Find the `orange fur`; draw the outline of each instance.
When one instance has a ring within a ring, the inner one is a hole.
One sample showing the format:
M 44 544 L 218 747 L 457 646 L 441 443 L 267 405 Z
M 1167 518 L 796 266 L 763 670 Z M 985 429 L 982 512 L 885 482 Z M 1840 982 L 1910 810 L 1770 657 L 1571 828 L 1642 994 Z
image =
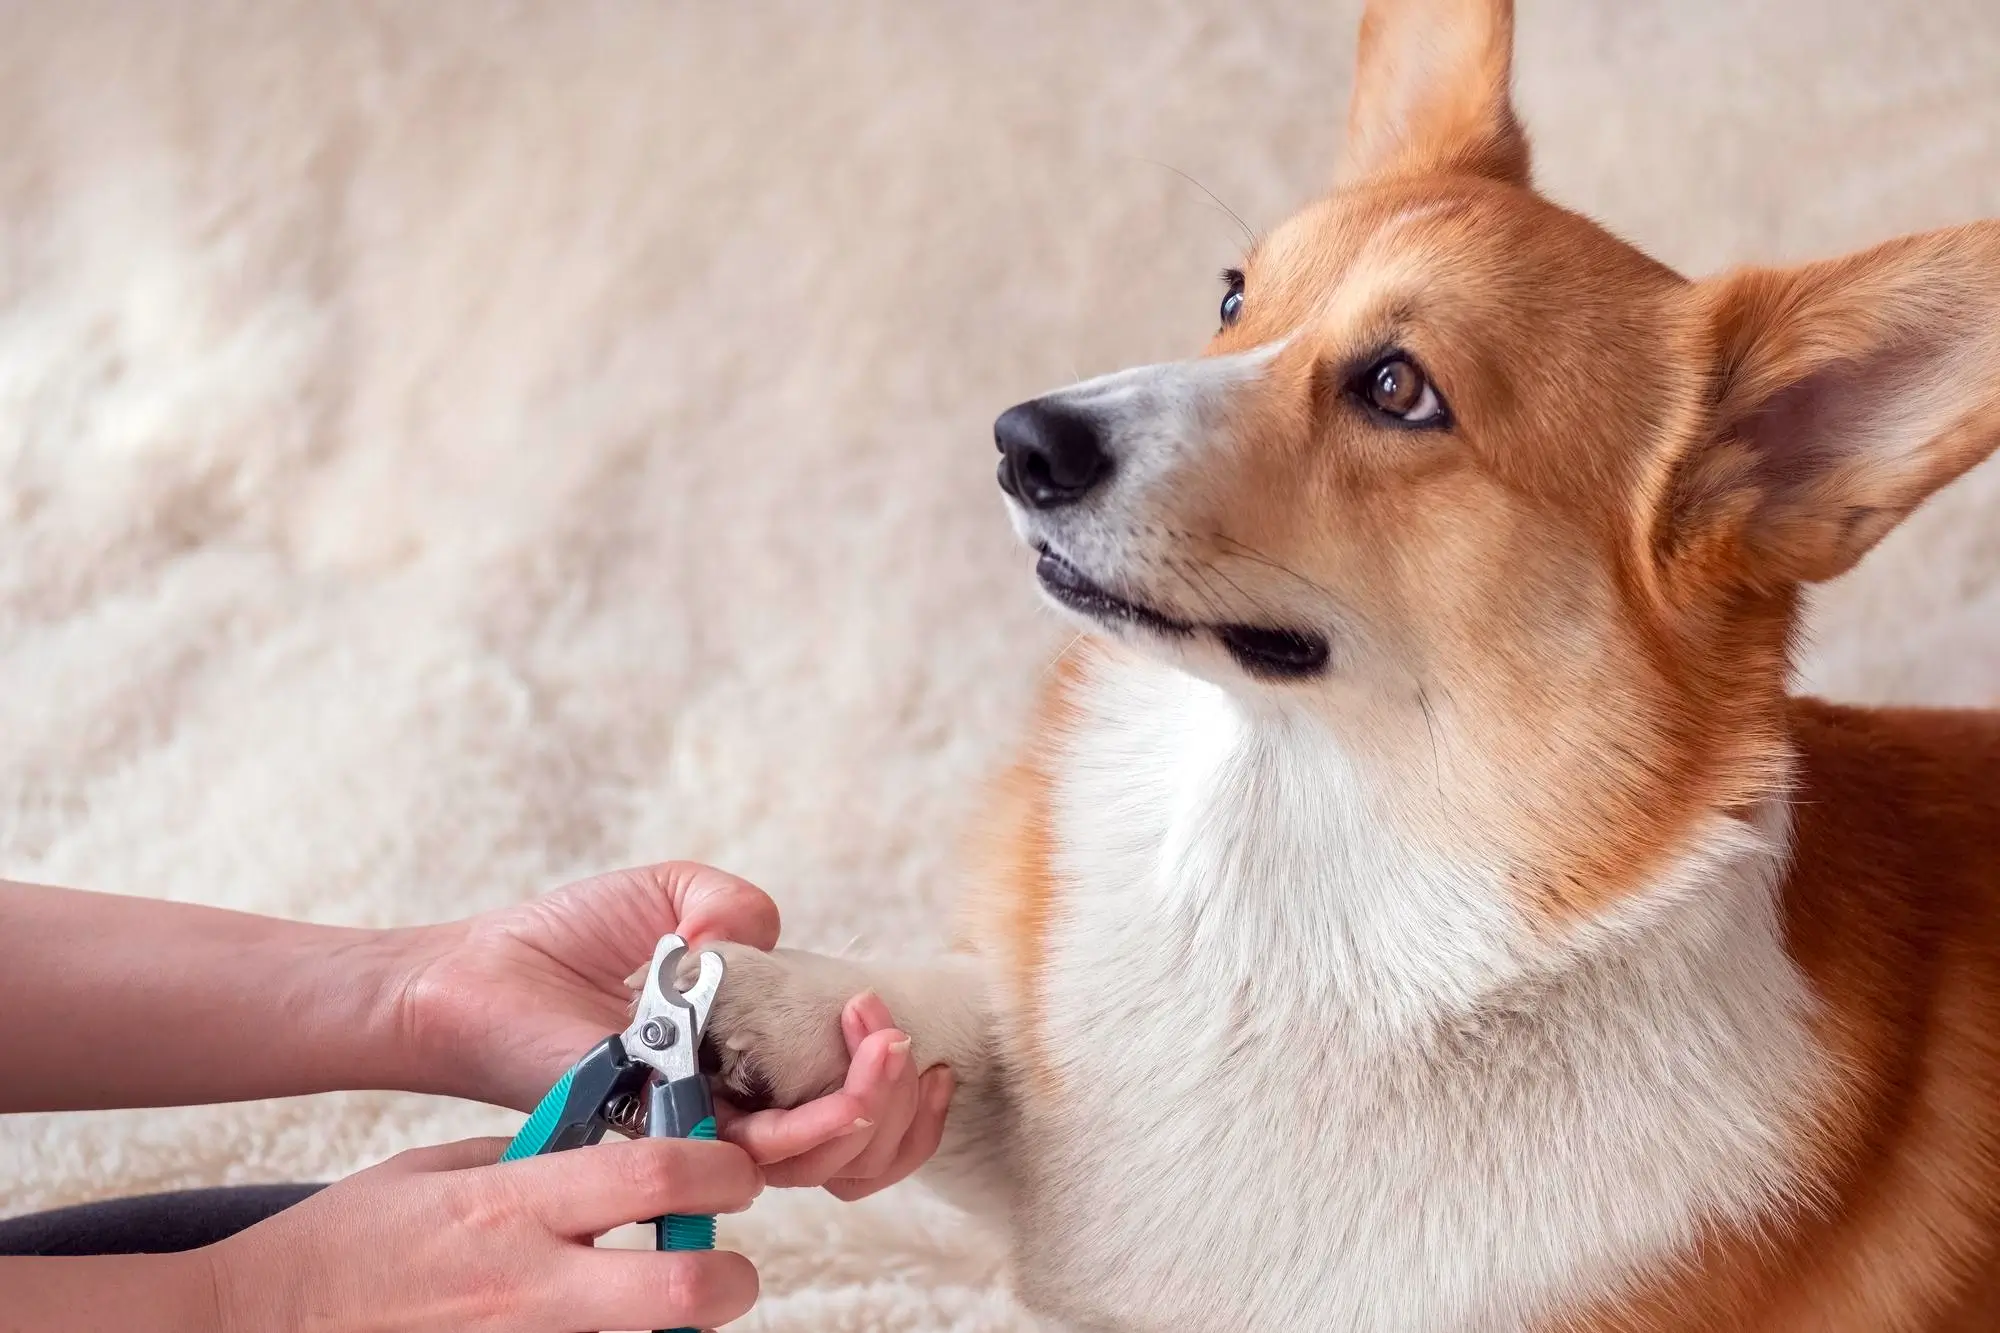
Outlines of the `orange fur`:
M 1053 744 L 1074 719 L 1067 698 L 1090 650 L 1075 645 L 1052 664 L 1041 690 L 1040 723 L 1030 746 L 992 784 L 970 856 L 980 891 L 968 896 L 961 910 L 960 949 L 997 957 L 1019 1040 L 1016 1049 L 1027 1053 L 1028 1086 L 1039 1096 L 1059 1096 L 1059 1079 L 1040 1036 L 1046 1018 L 1042 970 L 1052 925 L 1059 906 L 1059 888 L 1052 864 L 1055 837 L 1049 793 Z

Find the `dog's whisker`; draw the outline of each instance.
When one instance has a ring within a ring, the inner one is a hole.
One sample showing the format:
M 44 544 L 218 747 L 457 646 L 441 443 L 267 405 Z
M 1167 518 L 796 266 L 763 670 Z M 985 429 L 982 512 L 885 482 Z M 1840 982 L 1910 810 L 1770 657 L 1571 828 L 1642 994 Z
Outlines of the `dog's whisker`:
M 1227 546 L 1239 557 L 1258 563 L 1285 574 L 1323 595 L 1332 598 L 1332 592 L 1321 583 L 1274 559 L 1260 549 L 1242 542 L 1224 533 L 1215 532 L 1212 539 Z
M 1262 598 L 1239 583 L 1225 571 L 1218 566 L 1210 566 L 1213 572 L 1246 598 L 1263 614 L 1276 620 L 1282 620 L 1282 614 L 1277 612 Z
M 1085 639 L 1087 633 L 1080 631 L 1071 637 L 1044 667 L 1038 683 L 1045 685 L 1054 676 L 1070 653 Z
M 1257 235 L 1251 227 L 1211 189 L 1187 172 L 1168 163 L 1155 159 L 1142 157 L 1140 160 L 1169 171 L 1185 180 L 1203 192 L 1215 206 L 1236 223 L 1243 233 L 1246 248 L 1254 248 L 1257 242 Z

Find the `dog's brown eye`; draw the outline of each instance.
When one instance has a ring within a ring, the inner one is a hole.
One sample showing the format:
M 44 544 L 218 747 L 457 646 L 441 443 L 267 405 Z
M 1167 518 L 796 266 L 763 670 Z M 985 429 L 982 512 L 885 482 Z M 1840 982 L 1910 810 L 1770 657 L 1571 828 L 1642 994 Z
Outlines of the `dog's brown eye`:
M 1358 387 L 1367 404 L 1377 412 L 1411 426 L 1443 424 L 1445 417 L 1443 403 L 1421 369 L 1405 355 L 1397 353 L 1382 358 L 1367 371 Z
M 1378 409 L 1396 416 L 1403 416 L 1418 406 L 1428 386 L 1419 370 L 1407 360 L 1393 359 L 1378 365 L 1372 373 L 1370 385 L 1370 400 Z

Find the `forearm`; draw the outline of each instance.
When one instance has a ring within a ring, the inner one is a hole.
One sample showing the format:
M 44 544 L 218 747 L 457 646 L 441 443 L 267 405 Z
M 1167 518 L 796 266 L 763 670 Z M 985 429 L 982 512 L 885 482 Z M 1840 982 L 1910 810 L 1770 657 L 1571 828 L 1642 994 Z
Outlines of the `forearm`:
M 206 1251 L 181 1254 L 51 1258 L 0 1257 L 0 1333 L 81 1333 L 112 1329 L 143 1329 L 169 1333 L 213 1333 L 222 1325 Z
M 0 1112 L 217 1102 L 349 1088 L 423 1088 L 427 1082 L 411 1057 L 400 987 L 423 932 L 372 931 L 310 925 L 199 906 L 0 882 L 0 1069 Z

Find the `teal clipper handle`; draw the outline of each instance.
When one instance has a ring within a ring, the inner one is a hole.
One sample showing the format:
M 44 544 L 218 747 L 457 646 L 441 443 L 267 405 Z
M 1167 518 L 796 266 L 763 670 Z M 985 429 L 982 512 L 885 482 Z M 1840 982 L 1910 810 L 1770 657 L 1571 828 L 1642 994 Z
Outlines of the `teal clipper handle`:
M 657 1220 L 658 1249 L 664 1251 L 704 1251 L 714 1249 L 716 1223 L 713 1215 L 667 1215 Z M 711 1140 L 716 1138 L 715 1119 L 711 1116 L 698 1123 L 688 1137 L 692 1139 Z
M 541 1154 L 555 1135 L 564 1117 L 576 1071 L 572 1069 L 565 1072 L 549 1090 L 502 1154 L 500 1161 L 512 1161 Z
M 699 974 L 684 992 L 670 984 L 688 947 L 680 935 L 669 933 L 657 943 L 633 1018 L 624 1032 L 607 1037 L 588 1052 L 552 1085 L 501 1156 L 504 1162 L 596 1144 L 614 1125 L 626 1133 L 636 1133 L 643 1103 L 644 1134 L 652 1138 L 715 1140 L 717 1129 L 712 1098 L 700 1065 L 700 1038 L 725 968 L 720 953 L 701 952 Z M 666 1215 L 654 1219 L 656 1250 L 666 1252 L 710 1251 L 715 1246 L 714 1216 Z M 656 1330 L 656 1333 L 699 1333 L 695 1329 Z
M 603 1138 L 610 1126 L 606 1109 L 624 1098 L 636 1095 L 648 1071 L 645 1065 L 629 1060 L 620 1037 L 613 1035 L 591 1049 L 553 1084 L 503 1153 L 500 1161 L 508 1161 L 595 1144 Z
M 653 1077 L 647 1065 L 629 1059 L 621 1037 L 613 1035 L 592 1049 L 553 1084 L 503 1153 L 503 1162 L 590 1145 L 600 1141 L 611 1126 L 607 1110 L 643 1090 L 647 1101 L 646 1132 L 649 1137 L 715 1140 L 717 1127 L 707 1080 L 700 1075 L 672 1080 Z M 708 1215 L 667 1215 L 654 1219 L 657 1250 L 672 1252 L 705 1251 L 715 1248 L 715 1218 Z M 663 1333 L 699 1333 L 689 1329 L 659 1331 Z
M 698 1075 L 690 1078 L 654 1082 L 649 1089 L 647 1131 L 649 1137 L 714 1140 L 718 1133 L 707 1079 Z M 715 1242 L 715 1218 L 711 1215 L 667 1215 L 655 1220 L 657 1251 L 679 1252 L 713 1250 Z M 655 1333 L 700 1333 L 693 1329 L 660 1330 Z

